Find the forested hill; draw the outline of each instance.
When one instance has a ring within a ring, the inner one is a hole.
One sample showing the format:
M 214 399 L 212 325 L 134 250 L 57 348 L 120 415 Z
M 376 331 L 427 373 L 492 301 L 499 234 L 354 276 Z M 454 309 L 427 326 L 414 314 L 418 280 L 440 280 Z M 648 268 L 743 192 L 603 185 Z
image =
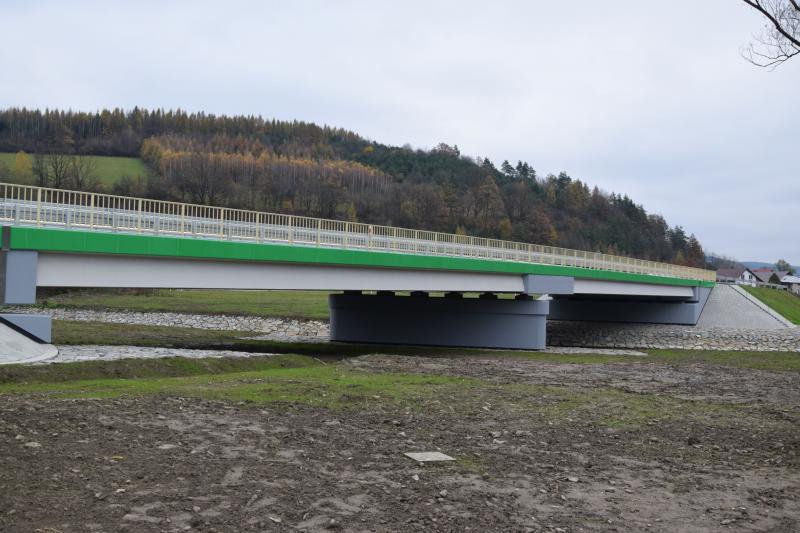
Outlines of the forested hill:
M 30 181 L 40 185 L 85 189 L 101 188 L 88 155 L 140 157 L 151 170 L 148 176 L 127 176 L 106 187 L 110 192 L 184 201 L 468 234 L 612 253 L 699 266 L 704 264 L 704 253 L 698 241 L 679 227 L 670 227 L 661 215 L 650 214 L 625 195 L 607 194 L 565 174 L 541 176 L 526 162 L 495 164 L 460 154 L 457 147 L 442 144 L 429 151 L 379 144 L 346 130 L 296 121 L 275 121 L 252 116 L 222 116 L 158 110 L 105 110 L 94 113 L 52 110 L 43 111 L 12 108 L 0 111 L 0 152 L 20 152 L 13 167 L 0 167 L 0 178 Z

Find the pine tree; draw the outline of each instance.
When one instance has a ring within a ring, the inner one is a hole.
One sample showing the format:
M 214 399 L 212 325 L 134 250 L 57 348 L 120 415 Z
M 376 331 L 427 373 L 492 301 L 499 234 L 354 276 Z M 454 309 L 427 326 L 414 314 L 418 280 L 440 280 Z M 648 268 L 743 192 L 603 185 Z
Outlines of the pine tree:
M 699 242 L 693 233 L 688 239 L 686 247 L 686 261 L 689 266 L 702 267 L 705 265 L 705 254 Z
M 517 178 L 517 173 L 513 166 L 509 162 L 508 160 L 504 160 L 501 166 L 501 172 L 506 176 L 510 178 Z

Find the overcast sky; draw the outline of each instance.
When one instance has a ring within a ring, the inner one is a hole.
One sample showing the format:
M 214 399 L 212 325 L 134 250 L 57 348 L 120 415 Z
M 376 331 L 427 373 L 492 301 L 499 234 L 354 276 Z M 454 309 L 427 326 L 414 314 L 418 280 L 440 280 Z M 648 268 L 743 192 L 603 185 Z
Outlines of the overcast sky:
M 564 171 L 604 190 L 622 193 L 697 235 L 707 250 L 746 260 L 773 261 L 781 257 L 800 265 L 800 57 L 769 73 L 742 60 L 740 50 L 763 25 L 759 16 L 738 0 L 609 1 L 422 2 L 266 1 L 4 1 L 0 1 L 0 69 L 0 106 L 54 107 L 90 110 L 106 107 L 178 108 L 222 114 L 253 114 L 343 127 L 382 143 L 428 148 L 440 142 L 458 145 L 464 154 L 530 162 L 540 175 Z

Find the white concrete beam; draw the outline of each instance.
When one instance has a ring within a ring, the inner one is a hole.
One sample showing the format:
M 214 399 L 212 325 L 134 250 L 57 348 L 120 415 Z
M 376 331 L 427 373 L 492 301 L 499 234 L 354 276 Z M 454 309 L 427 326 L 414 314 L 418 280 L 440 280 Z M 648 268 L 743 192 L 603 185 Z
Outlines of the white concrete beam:
M 638 283 L 598 280 L 576 279 L 574 285 L 574 294 L 595 295 L 640 296 L 682 298 L 693 298 L 693 291 L 692 287 Z
M 162 288 L 326 290 L 444 291 L 461 292 L 523 292 L 522 276 L 513 274 L 499 274 L 472 272 L 453 272 L 292 264 L 234 261 L 216 261 L 112 255 L 39 253 L 37 286 L 80 287 Z

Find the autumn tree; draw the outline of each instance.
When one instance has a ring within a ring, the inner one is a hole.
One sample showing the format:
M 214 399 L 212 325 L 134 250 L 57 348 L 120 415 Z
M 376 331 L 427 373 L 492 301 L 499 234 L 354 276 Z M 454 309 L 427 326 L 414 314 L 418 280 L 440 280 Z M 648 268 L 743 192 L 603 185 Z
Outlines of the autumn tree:
M 19 151 L 15 156 L 14 163 L 11 171 L 14 176 L 25 181 L 33 177 L 31 157 L 23 151 Z

